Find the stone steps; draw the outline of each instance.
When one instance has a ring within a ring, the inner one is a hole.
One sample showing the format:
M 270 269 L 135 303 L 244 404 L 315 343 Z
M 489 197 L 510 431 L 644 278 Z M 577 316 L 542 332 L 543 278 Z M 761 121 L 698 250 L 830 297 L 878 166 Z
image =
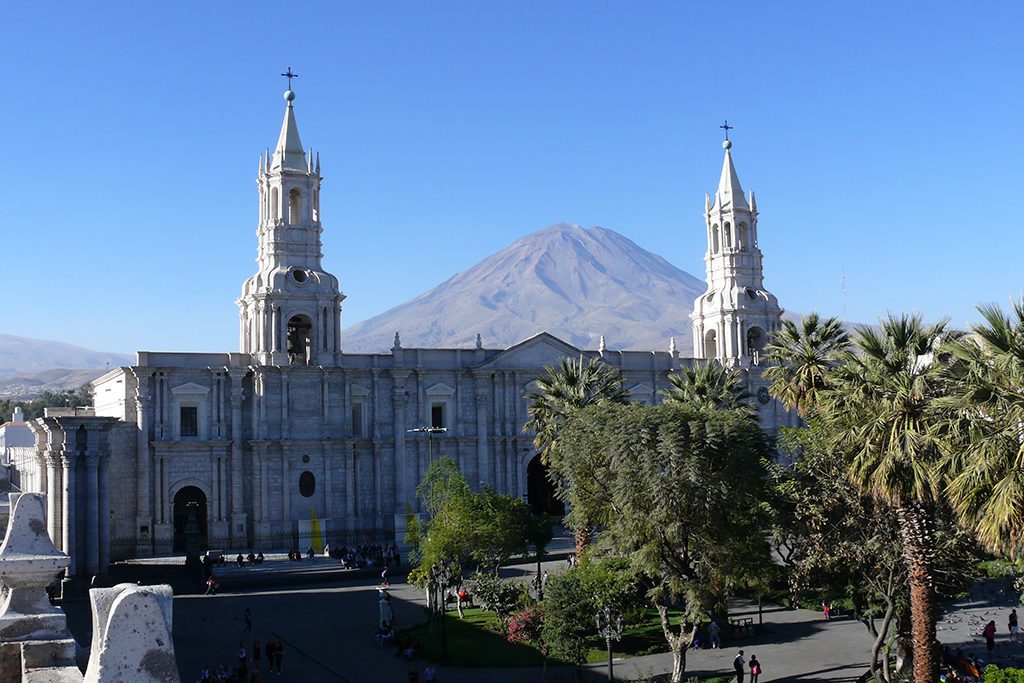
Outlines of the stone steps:
M 22 678 L 22 683 L 81 683 L 83 676 L 77 667 L 72 666 L 70 667 L 51 667 L 35 669 L 25 672 Z

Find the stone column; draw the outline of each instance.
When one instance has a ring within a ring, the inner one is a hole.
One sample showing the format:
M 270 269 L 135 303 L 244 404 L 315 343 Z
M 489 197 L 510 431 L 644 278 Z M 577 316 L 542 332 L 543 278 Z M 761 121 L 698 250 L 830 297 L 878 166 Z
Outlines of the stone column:
M 322 443 L 322 449 L 323 467 L 324 515 L 328 518 L 332 517 L 331 507 L 334 499 L 332 494 L 331 457 L 331 451 L 330 446 L 326 443 Z
M 280 396 L 281 394 L 281 438 L 286 439 L 290 438 L 289 414 L 289 397 L 288 374 L 288 369 L 282 366 L 280 375 L 281 387 Z
M 230 398 L 232 413 L 231 433 L 232 437 L 231 456 L 231 526 L 229 537 L 235 544 L 246 540 L 247 522 L 244 510 L 243 485 L 244 469 L 242 424 L 243 376 L 242 372 L 231 375 L 232 383 Z
M 102 455 L 99 460 L 99 495 L 98 502 L 99 524 L 99 556 L 100 574 L 107 575 L 110 562 L 110 515 L 109 492 L 109 450 L 106 455 Z
M 139 551 L 144 555 L 152 552 L 153 533 L 152 490 L 152 458 L 150 450 L 149 434 L 150 424 L 148 412 L 150 397 L 148 385 L 150 376 L 136 372 L 136 423 L 137 427 L 136 444 L 136 527 L 135 532 Z
M 85 557 L 86 573 L 90 576 L 94 576 L 100 573 L 99 560 L 99 526 L 100 522 L 99 497 L 99 453 L 91 448 L 86 454 L 86 489 L 87 493 L 84 510 L 86 516 L 85 551 Z M 89 436 L 95 439 L 95 433 Z
M 393 410 L 394 448 L 392 472 L 396 479 L 395 488 L 395 513 L 404 515 L 409 496 L 408 479 L 405 447 L 406 443 L 406 432 L 405 413 L 408 400 L 405 382 L 408 373 L 395 373 L 393 375 Z
M 63 512 L 61 550 L 71 558 L 71 563 L 68 569 L 68 576 L 77 576 L 80 572 L 80 557 L 76 547 L 76 482 L 76 466 L 77 454 L 69 450 L 64 450 L 61 456 L 63 483 Z
M 282 518 L 286 524 L 290 524 L 290 490 L 291 492 L 290 479 L 289 454 L 284 446 L 282 449 Z
M 488 457 L 487 402 L 489 397 L 482 386 L 485 377 L 477 377 L 478 381 L 475 395 L 477 432 L 477 462 L 480 484 L 488 484 L 490 480 Z
M 354 445 L 350 448 L 346 447 L 344 455 L 345 467 L 345 478 L 346 522 L 348 530 L 351 532 L 355 531 L 355 523 L 356 509 L 354 478 Z

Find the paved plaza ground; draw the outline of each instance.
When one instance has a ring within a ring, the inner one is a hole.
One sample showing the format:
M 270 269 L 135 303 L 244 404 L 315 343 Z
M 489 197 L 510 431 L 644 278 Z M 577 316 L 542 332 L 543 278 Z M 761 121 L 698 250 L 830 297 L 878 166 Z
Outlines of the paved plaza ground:
M 178 595 L 174 604 L 174 639 L 183 682 L 195 681 L 203 664 L 216 667 L 222 660 L 232 666 L 240 641 L 249 650 L 253 640 L 281 639 L 285 644 L 284 675 L 264 676 L 264 680 L 301 681 L 336 681 L 351 683 L 406 683 L 410 664 L 395 655 L 395 648 L 377 646 L 371 638 L 378 621 L 377 579 L 365 574 L 345 581 L 344 574 L 331 570 L 328 584 L 262 588 L 250 580 L 236 590 L 213 596 Z M 755 637 L 725 642 L 722 650 L 690 651 L 687 670 L 698 677 L 728 674 L 737 649 L 756 655 L 766 669 L 761 681 L 854 681 L 865 671 L 870 642 L 863 625 L 848 618 L 825 622 L 819 612 L 765 606 L 763 630 Z M 995 619 L 1001 635 L 995 658 L 1006 663 L 1024 661 L 1024 645 L 1006 642 L 1006 615 L 1014 597 L 993 583 L 978 587 L 972 599 L 953 605 L 940 624 L 940 641 L 983 655 L 985 649 L 978 633 L 989 619 Z M 446 683 L 507 683 L 541 680 L 540 668 L 442 668 L 440 679 Z M 425 617 L 421 593 L 403 583 L 394 583 L 391 592 L 397 629 L 421 623 Z M 616 662 L 616 680 L 638 680 L 670 670 L 671 655 L 657 654 Z M 251 579 L 259 579 L 260 571 L 271 582 L 272 574 L 328 570 L 328 561 L 322 559 L 296 567 L 283 562 L 252 569 Z M 80 641 L 88 642 L 88 606 L 80 599 L 67 605 L 73 631 Z M 757 605 L 735 600 L 729 616 L 750 616 L 757 620 Z M 574 672 L 568 668 L 549 669 L 547 679 L 552 683 L 575 681 Z M 591 665 L 586 671 L 586 681 L 607 681 L 604 665 Z M 506 575 L 532 576 L 535 564 L 508 567 Z M 244 610 L 252 611 L 253 632 L 245 632 Z M 565 568 L 564 560 L 544 563 L 551 573 Z M 426 662 L 415 662 L 421 671 Z M 247 568 L 229 573 L 251 571 Z

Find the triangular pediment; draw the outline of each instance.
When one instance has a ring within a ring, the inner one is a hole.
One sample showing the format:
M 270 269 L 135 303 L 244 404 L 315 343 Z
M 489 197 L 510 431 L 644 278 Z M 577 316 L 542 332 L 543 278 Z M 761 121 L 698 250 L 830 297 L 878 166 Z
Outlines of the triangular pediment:
M 546 366 L 555 366 L 562 357 L 578 358 L 581 354 L 589 357 L 591 355 L 567 343 L 548 333 L 543 332 L 516 344 L 506 349 L 480 367 L 484 369 L 509 370 L 527 370 L 536 371 Z
M 204 395 L 209 393 L 209 388 L 192 382 L 188 382 L 171 388 L 170 390 L 172 394 L 176 396 L 183 395 Z
M 439 382 L 428 387 L 425 392 L 429 396 L 451 396 L 455 394 L 455 389 L 443 383 Z

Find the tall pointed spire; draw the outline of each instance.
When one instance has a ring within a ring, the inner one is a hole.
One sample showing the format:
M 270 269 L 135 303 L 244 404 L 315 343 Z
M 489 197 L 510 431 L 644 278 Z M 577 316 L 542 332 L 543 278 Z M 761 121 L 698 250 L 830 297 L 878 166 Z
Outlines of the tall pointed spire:
M 716 208 L 739 208 L 750 209 L 745 197 L 731 157 L 732 141 L 726 140 L 723 144 L 725 155 L 719 185 L 716 194 Z
M 284 97 L 288 102 L 278 142 L 273 154 L 271 170 L 287 170 L 306 171 L 307 166 L 305 152 L 300 139 L 295 118 L 293 104 L 295 93 L 291 90 L 284 92 Z

